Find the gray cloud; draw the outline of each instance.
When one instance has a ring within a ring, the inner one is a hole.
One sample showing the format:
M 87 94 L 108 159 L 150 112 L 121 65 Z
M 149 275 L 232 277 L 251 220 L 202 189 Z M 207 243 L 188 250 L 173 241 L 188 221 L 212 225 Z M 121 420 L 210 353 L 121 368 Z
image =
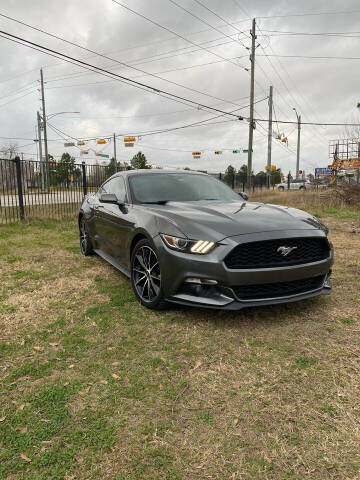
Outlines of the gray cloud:
M 1 29 L 11 32 L 124 75 L 184 97 L 229 111 L 236 108 L 231 102 L 248 106 L 249 75 L 240 65 L 249 66 L 248 51 L 238 41 L 211 48 L 214 53 L 226 58 L 245 57 L 234 61 L 237 65 L 226 62 L 206 51 L 201 50 L 107 0 L 101 2 L 89 0 L 53 2 L 39 1 L 11 0 L 1 6 L 0 12 L 16 18 L 65 38 L 149 73 L 178 70 L 157 75 L 168 80 L 230 102 L 224 102 L 188 90 L 96 56 L 0 17 Z M 38 87 L 39 69 L 43 66 L 46 83 L 47 112 L 80 111 L 80 115 L 56 116 L 51 123 L 76 138 L 108 135 L 112 133 L 133 133 L 151 131 L 199 121 L 216 115 L 183 105 L 90 72 L 0 38 L 0 115 L 2 136 L 33 138 L 36 112 L 40 107 Z M 343 122 L 357 115 L 356 105 L 359 100 L 359 60 L 309 59 L 268 57 L 264 54 L 358 57 L 360 38 L 312 36 L 268 36 L 268 30 L 307 32 L 358 32 L 360 13 L 349 15 L 318 15 L 302 17 L 259 18 L 256 78 L 256 99 L 260 100 L 267 95 L 270 83 L 274 85 L 276 119 L 295 120 L 294 106 L 306 121 Z M 210 126 L 200 126 L 142 138 L 133 149 L 126 149 L 118 139 L 118 152 L 121 160 L 127 160 L 139 149 L 144 151 L 152 163 L 170 166 L 186 166 L 214 171 L 223 170 L 230 163 L 237 167 L 247 161 L 246 154 L 234 155 L 225 149 L 247 148 L 248 127 L 246 122 L 228 122 Z M 226 1 L 208 0 L 206 6 L 248 33 L 251 22 L 239 5 L 251 16 L 262 17 L 308 12 L 359 10 L 358 0 L 324 1 L 305 0 L 301 3 L 276 0 Z M 226 43 L 229 39 L 193 17 L 166 0 L 125 0 L 128 6 L 196 43 L 209 42 Z M 308 171 L 328 163 L 328 139 L 344 136 L 343 127 L 316 127 L 304 125 L 302 132 L 302 166 Z M 278 126 L 273 128 L 289 136 L 289 151 L 273 141 L 273 163 L 287 171 L 295 167 L 296 130 L 294 125 Z M 233 35 L 236 31 L 192 0 L 176 0 L 185 8 L 228 35 Z M 267 142 L 266 135 L 267 123 L 260 123 L 255 131 L 254 170 L 263 169 L 266 162 Z M 267 101 L 256 104 L 256 117 L 267 118 Z M 64 151 L 63 143 L 51 142 L 50 152 L 58 156 Z M 204 149 L 202 160 L 194 161 L 190 151 Z M 35 146 L 23 147 L 24 155 L 36 154 Z M 213 155 L 215 149 L 224 149 L 222 157 Z M 49 131 L 49 138 L 60 140 L 56 133 Z M 113 147 L 109 143 L 103 151 L 110 154 Z M 241 34 L 242 42 L 248 47 L 249 40 Z M 19 147 L 30 142 L 18 140 Z M 80 151 L 73 149 L 71 153 L 78 157 Z M 248 107 L 241 114 L 248 116 Z M 1 145 L 8 142 L 0 139 Z

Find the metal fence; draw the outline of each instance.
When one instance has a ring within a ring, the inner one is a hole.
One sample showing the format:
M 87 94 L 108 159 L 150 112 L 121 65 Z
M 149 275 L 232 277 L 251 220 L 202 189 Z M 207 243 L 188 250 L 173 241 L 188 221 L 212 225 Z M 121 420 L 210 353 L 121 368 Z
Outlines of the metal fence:
M 80 164 L 51 161 L 47 162 L 42 162 L 30 160 L 21 160 L 17 156 L 14 160 L 0 159 L 0 224 L 15 222 L 22 220 L 61 218 L 75 217 L 85 195 L 96 191 L 105 180 L 116 172 L 114 164 L 107 165 L 109 166 Z M 247 191 L 245 179 L 234 178 L 230 183 L 231 187 L 237 191 Z M 265 185 L 257 185 L 254 180 L 252 189 L 265 188 Z M 224 175 L 220 173 L 211 175 L 224 181 Z
M 75 216 L 85 195 L 96 191 L 103 182 L 114 173 L 114 166 L 90 165 L 58 162 L 52 160 L 48 162 L 41 162 L 29 160 L 20 160 L 18 157 L 12 160 L 6 159 L 0 159 L 0 224 L 15 222 L 21 220 L 31 220 L 41 218 L 63 218 Z

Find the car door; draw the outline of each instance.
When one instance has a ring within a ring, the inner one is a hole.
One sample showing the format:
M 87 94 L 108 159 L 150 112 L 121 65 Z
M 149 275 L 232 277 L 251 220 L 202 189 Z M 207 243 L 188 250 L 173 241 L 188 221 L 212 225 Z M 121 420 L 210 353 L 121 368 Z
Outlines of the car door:
M 121 175 L 112 178 L 102 186 L 102 193 L 108 193 L 115 194 L 118 200 L 123 206 L 99 202 L 96 214 L 96 229 L 98 234 L 101 239 L 102 249 L 109 254 L 123 265 L 127 263 L 127 246 L 130 233 L 134 223 L 131 210 L 128 204 L 127 194 L 124 179 Z

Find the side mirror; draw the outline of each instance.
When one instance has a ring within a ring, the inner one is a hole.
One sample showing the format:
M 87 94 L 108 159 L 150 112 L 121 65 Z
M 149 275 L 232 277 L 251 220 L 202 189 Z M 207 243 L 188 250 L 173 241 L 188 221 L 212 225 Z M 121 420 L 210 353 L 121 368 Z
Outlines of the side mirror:
M 249 197 L 248 196 L 245 192 L 239 192 L 239 196 L 241 197 L 246 201 L 247 201 Z
M 116 195 L 111 193 L 102 193 L 99 198 L 99 201 L 102 203 L 117 204 L 119 203 Z

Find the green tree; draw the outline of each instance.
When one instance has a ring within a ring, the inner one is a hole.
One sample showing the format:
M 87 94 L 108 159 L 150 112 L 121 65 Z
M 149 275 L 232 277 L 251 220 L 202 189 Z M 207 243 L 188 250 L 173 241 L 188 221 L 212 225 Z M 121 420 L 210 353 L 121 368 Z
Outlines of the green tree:
M 132 168 L 135 169 L 151 169 L 152 167 L 147 162 L 147 160 L 144 154 L 140 151 L 131 159 L 130 163 Z
M 69 188 L 71 182 L 75 182 L 79 179 L 81 175 L 81 171 L 79 167 L 75 163 L 75 158 L 71 157 L 69 153 L 65 152 L 62 156 L 60 160 L 55 167 L 50 167 L 51 179 L 54 185 L 64 185 Z
M 120 162 L 116 162 L 117 168 L 116 170 L 115 165 L 115 160 L 113 156 L 107 166 L 105 166 L 105 172 L 106 178 L 107 178 L 114 174 L 115 172 L 120 170 Z
M 262 186 L 266 185 L 266 173 L 263 171 L 259 171 L 255 176 L 254 181 L 254 185 L 258 186 Z
M 228 184 L 229 186 L 233 186 L 235 182 L 236 171 L 235 168 L 231 165 L 229 165 L 226 170 L 224 176 L 224 182 Z
M 238 171 L 236 177 L 237 178 L 237 182 L 242 185 L 246 183 L 247 181 L 247 175 L 248 169 L 246 164 L 243 164 Z

